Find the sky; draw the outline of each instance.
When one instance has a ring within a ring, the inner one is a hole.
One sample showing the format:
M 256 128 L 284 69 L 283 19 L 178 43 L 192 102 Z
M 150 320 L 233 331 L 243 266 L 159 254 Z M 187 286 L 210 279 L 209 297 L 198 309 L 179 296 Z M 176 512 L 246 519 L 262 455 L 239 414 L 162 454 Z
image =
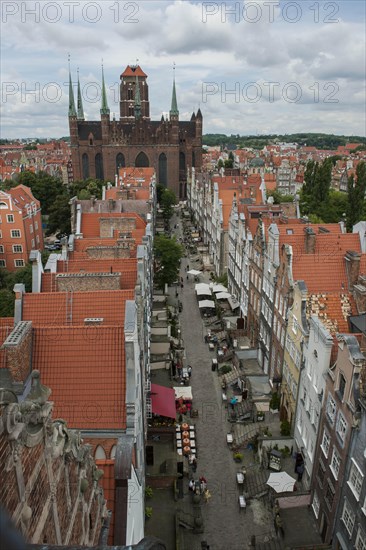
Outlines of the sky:
M 248 135 L 276 133 L 318 132 L 364 136 L 366 132 L 365 93 L 365 2 L 349 0 L 331 1 L 300 0 L 295 1 L 259 0 L 204 2 L 190 0 L 138 1 L 105 0 L 101 1 L 11 1 L 1 0 L 1 138 L 40 137 L 59 137 L 68 135 L 68 55 L 76 91 L 78 68 L 87 120 L 100 120 L 101 67 L 103 62 L 110 111 L 119 117 L 118 92 L 120 75 L 128 64 L 139 64 L 148 76 L 151 118 L 157 120 L 170 109 L 173 75 L 175 74 L 180 120 L 187 120 L 200 106 L 203 116 L 203 132 Z

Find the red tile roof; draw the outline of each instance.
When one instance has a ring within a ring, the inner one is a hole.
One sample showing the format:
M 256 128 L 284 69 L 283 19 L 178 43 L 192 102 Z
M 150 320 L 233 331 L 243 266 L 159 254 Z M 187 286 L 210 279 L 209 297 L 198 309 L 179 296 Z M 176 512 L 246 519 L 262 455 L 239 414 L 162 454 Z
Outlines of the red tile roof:
M 315 313 L 330 332 L 334 334 L 338 332 L 349 333 L 348 317 L 357 311 L 355 303 L 351 294 L 347 292 L 343 293 L 333 293 L 313 294 L 309 295 L 307 302 L 307 314 Z
M 38 293 L 40 294 L 25 293 L 23 297 L 23 320 L 31 320 L 34 326 L 50 326 L 54 327 L 73 326 L 84 326 L 84 318 L 103 318 L 103 326 L 112 325 L 123 326 L 125 314 L 125 304 L 126 300 L 134 300 L 134 290 L 116 290 L 108 291 L 64 292 Z
M 123 326 L 100 326 L 96 327 L 72 326 L 73 327 L 61 326 L 53 327 L 39 326 L 34 330 L 33 351 L 33 364 L 40 370 L 43 384 L 52 388 L 51 400 L 54 401 L 54 417 L 65 418 L 71 428 L 86 429 L 125 429 L 125 365 L 124 332 Z
M 135 218 L 135 229 L 144 229 L 145 231 L 146 224 L 143 219 L 134 212 L 122 213 L 106 213 L 90 212 L 84 213 L 83 211 L 81 219 L 81 232 L 84 238 L 98 238 L 100 235 L 100 219 L 111 218 Z
M 128 65 L 124 71 L 121 75 L 121 77 L 134 76 L 146 77 L 148 76 L 144 73 L 139 65 L 137 67 Z

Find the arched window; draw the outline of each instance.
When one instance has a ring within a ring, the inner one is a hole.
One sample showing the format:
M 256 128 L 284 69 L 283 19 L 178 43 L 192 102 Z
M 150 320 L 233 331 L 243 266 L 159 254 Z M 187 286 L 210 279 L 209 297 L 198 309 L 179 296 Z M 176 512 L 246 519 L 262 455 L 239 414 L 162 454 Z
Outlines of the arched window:
M 98 445 L 95 451 L 95 460 L 105 460 L 106 458 L 106 454 L 102 446 Z
M 89 170 L 89 159 L 87 154 L 85 152 L 82 156 L 82 171 L 83 179 L 87 179 L 90 177 Z
M 118 154 L 116 157 L 116 174 L 119 174 L 119 168 L 127 166 L 125 164 L 125 158 L 123 154 L 122 153 L 118 153 Z
M 162 186 L 167 187 L 167 158 L 165 154 L 166 153 L 161 153 L 159 157 L 159 184 L 164 185 Z
M 114 459 L 116 454 L 116 445 L 113 445 L 110 452 L 110 459 Z
M 149 160 L 147 156 L 144 152 L 140 152 L 137 156 L 135 162 L 135 167 L 149 167 Z
M 8 209 L 8 204 L 4 202 L 0 202 L 0 209 Z
M 101 154 L 99 152 L 95 157 L 95 167 L 96 179 L 103 180 L 104 178 L 103 162 L 103 158 Z
M 94 142 L 94 137 L 92 133 L 90 133 L 88 137 L 89 141 L 89 145 L 91 145 L 92 146 Z
M 185 173 L 186 169 L 186 165 L 185 154 L 182 152 L 180 152 L 179 157 L 179 170 L 183 172 L 184 171 Z

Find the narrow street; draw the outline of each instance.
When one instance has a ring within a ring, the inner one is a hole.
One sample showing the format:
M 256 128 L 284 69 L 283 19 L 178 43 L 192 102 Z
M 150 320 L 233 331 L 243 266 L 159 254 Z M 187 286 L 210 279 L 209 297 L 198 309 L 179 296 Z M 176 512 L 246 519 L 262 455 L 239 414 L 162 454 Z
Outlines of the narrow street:
M 236 474 L 242 465 L 234 462 L 232 454 L 226 442 L 226 435 L 230 430 L 230 425 L 227 421 L 227 412 L 223 403 L 220 379 L 216 373 L 211 371 L 211 363 L 214 353 L 209 351 L 208 346 L 204 341 L 205 329 L 195 293 L 195 283 L 192 277 L 186 278 L 186 268 L 190 258 L 183 258 L 180 275 L 184 281 L 184 288 L 179 290 L 179 298 L 183 305 L 183 310 L 180 316 L 181 329 L 184 342 L 186 355 L 185 364 L 192 366 L 191 384 L 193 395 L 193 405 L 199 412 L 199 417 L 194 420 L 197 433 L 197 471 L 194 478 L 205 477 L 212 496 L 208 504 L 202 503 L 202 513 L 204 521 L 204 531 L 202 535 L 187 534 L 187 540 L 191 541 L 190 550 L 201 549 L 201 540 L 206 540 L 212 550 L 243 550 L 248 548 L 252 535 L 263 535 L 268 529 L 268 517 L 263 519 L 262 514 L 255 513 L 250 503 L 244 511 L 239 508 L 239 490 L 236 479 Z M 178 223 L 177 236 L 181 235 L 181 221 L 174 216 L 172 224 Z M 208 282 L 208 274 L 205 274 L 200 280 Z M 186 498 L 192 498 L 187 489 Z M 248 458 L 253 455 L 248 450 Z

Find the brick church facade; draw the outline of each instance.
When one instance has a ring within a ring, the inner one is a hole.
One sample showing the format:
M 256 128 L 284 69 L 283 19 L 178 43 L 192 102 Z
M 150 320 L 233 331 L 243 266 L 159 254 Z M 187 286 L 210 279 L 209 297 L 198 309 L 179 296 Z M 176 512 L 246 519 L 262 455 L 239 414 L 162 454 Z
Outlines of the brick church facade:
M 190 121 L 180 121 L 176 95 L 175 80 L 173 84 L 172 99 L 169 119 L 162 116 L 161 121 L 150 121 L 149 93 L 146 75 L 138 65 L 134 66 L 129 65 L 121 75 L 120 96 L 120 120 L 110 117 L 103 73 L 102 82 L 101 121 L 85 121 L 79 80 L 76 106 L 70 77 L 69 104 L 69 122 L 74 180 L 93 178 L 114 182 L 120 168 L 127 166 L 146 167 L 154 167 L 157 175 L 157 182 L 173 190 L 180 199 L 186 198 L 187 169 L 193 167 L 200 171 L 202 164 L 202 114 L 199 108 L 197 114 L 193 113 Z

